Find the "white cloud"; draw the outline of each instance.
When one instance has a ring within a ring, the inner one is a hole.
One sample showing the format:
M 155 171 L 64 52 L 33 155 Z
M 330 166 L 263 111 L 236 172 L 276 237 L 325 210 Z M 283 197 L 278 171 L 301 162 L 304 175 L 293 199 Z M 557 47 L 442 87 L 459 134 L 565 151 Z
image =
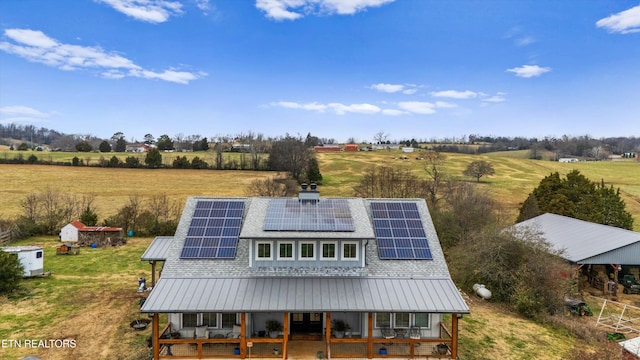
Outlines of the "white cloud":
M 0 50 L 22 57 L 32 62 L 40 63 L 68 71 L 91 68 L 98 69 L 101 75 L 106 78 L 116 79 L 129 76 L 150 79 L 155 79 L 184 84 L 206 75 L 205 73 L 195 73 L 171 69 L 157 72 L 142 68 L 123 56 L 113 52 L 109 53 L 98 47 L 86 47 L 77 45 L 63 44 L 49 37 L 42 32 L 28 29 L 7 29 L 4 34 L 16 43 L 0 42 Z
M 393 84 L 379 83 L 368 86 L 368 88 L 381 92 L 390 93 L 396 93 L 401 92 L 407 95 L 411 95 L 416 93 L 419 86 L 414 84 Z
M 16 105 L 14 106 L 6 106 L 0 107 L 0 114 L 12 116 L 19 116 L 40 117 L 47 117 L 50 115 L 37 110 L 30 107 Z
M 541 67 L 537 65 L 522 65 L 524 66 L 508 69 L 506 71 L 515 73 L 519 77 L 527 78 L 536 77 L 541 75 L 552 70 L 548 67 Z
M 370 86 L 369 88 L 382 92 L 390 93 L 394 93 L 398 92 L 403 91 L 405 86 L 400 84 L 392 84 L 378 83 L 380 84 L 375 84 Z
M 46 122 L 50 114 L 45 113 L 30 107 L 19 105 L 15 105 L 13 106 L 6 106 L 0 107 L 0 123 L 5 123 L 9 124 L 14 123 L 33 123 Z
M 596 22 L 596 27 L 603 28 L 609 32 L 616 33 L 626 34 L 640 32 L 640 4 L 627 10 L 611 15 Z
M 505 100 L 507 99 L 500 95 L 495 95 L 488 98 L 482 99 L 483 102 L 499 103 L 502 102 L 507 101 Z
M 294 20 L 302 17 L 308 14 L 326 14 L 331 15 L 335 14 L 346 15 L 350 15 L 363 10 L 369 7 L 378 7 L 396 0 L 256 0 L 256 8 L 266 13 L 266 16 L 275 20 Z
M 301 103 L 285 101 L 278 102 L 273 102 L 269 104 L 272 106 L 282 107 L 292 109 L 298 109 L 312 111 L 323 112 L 327 110 L 333 110 L 336 114 L 341 115 L 348 113 L 373 114 L 379 113 L 383 110 L 375 105 L 365 103 L 359 104 L 353 104 L 347 105 L 339 103 L 320 104 L 316 102 L 308 103 Z
M 437 108 L 454 108 L 458 106 L 457 104 L 441 101 L 437 101 L 436 100 L 435 105 Z
M 182 4 L 176 1 L 156 0 L 95 0 L 95 1 L 107 4 L 116 10 L 137 20 L 155 23 L 159 23 L 167 21 L 171 15 L 177 15 L 182 13 Z M 197 6 L 201 6 L 202 3 L 206 3 L 206 1 L 199 1 Z
M 413 113 L 420 114 L 432 114 L 436 112 L 435 108 L 436 106 L 435 104 L 427 102 L 412 101 L 408 102 L 399 102 L 398 107 L 403 110 Z
M 404 115 L 409 114 L 407 113 L 409 112 L 400 110 L 394 109 L 383 109 L 382 112 L 382 114 L 390 116 L 397 116 Z
M 530 36 L 525 36 L 527 37 L 522 37 L 515 40 L 516 45 L 519 46 L 526 46 L 536 42 L 535 38 L 534 38 Z
M 467 99 L 476 98 L 479 94 L 475 92 L 467 90 L 466 91 L 446 90 L 447 91 L 431 92 L 432 97 L 440 97 L 456 99 Z
M 352 113 L 369 114 L 373 114 L 381 112 L 381 110 L 378 106 L 370 104 L 362 103 L 364 104 L 356 104 L 346 105 L 339 103 L 331 103 L 327 105 L 332 108 L 338 115 L 343 115 L 348 112 Z

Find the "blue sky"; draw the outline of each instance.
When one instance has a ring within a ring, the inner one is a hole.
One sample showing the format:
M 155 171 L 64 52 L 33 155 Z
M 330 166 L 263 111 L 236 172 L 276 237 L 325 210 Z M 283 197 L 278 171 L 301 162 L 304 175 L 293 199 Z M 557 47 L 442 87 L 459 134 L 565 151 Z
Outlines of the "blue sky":
M 345 141 L 349 138 L 371 142 L 375 134 L 383 131 L 392 139 L 459 138 L 471 134 L 515 137 L 576 136 L 640 136 L 640 2 L 620 0 L 481 0 L 59 0 L 1 0 L 0 5 L 0 123 L 30 124 L 73 134 L 87 134 L 107 138 L 119 131 L 128 139 L 141 139 L 147 134 L 218 136 L 252 132 L 270 136 L 308 134 Z

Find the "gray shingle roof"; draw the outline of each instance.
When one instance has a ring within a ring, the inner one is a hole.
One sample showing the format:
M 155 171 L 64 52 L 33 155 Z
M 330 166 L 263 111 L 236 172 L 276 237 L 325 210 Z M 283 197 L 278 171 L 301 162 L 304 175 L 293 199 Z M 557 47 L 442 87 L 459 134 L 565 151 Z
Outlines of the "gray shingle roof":
M 166 248 L 166 260 L 160 280 L 146 301 L 142 311 L 151 312 L 209 311 L 236 311 L 234 302 L 239 301 L 238 306 L 254 311 L 262 311 L 287 304 L 287 311 L 304 311 L 311 308 L 316 311 L 345 309 L 374 310 L 398 309 L 404 311 L 469 312 L 452 280 L 426 204 L 423 199 L 373 199 L 347 198 L 356 231 L 329 232 L 325 231 L 264 231 L 263 226 L 269 198 L 228 198 L 192 197 L 187 200 L 180 222 L 172 241 Z M 265 267 L 250 267 L 250 244 L 257 239 L 268 239 L 359 240 L 366 243 L 365 251 L 366 267 L 291 267 L 287 266 Z M 222 260 L 204 259 L 180 259 L 180 255 L 197 202 L 201 200 L 235 200 L 245 200 L 245 210 L 235 258 Z M 379 260 L 370 211 L 370 202 L 377 201 L 393 201 L 416 202 L 433 257 L 433 260 Z M 257 300 L 264 296 L 264 291 L 256 288 L 269 282 L 287 290 L 272 294 L 280 300 L 264 303 Z M 335 289 L 321 297 L 333 298 L 334 303 L 315 305 L 317 301 L 307 289 L 315 291 Z M 351 290 L 344 292 L 334 290 L 345 286 Z M 393 294 L 393 298 L 387 298 L 385 294 Z
M 547 213 L 516 224 L 512 227 L 517 233 L 524 234 L 528 233 L 541 236 L 557 250 L 563 250 L 562 257 L 572 262 L 582 264 L 605 264 L 640 265 L 640 233 L 606 225 L 598 224 L 550 213 Z

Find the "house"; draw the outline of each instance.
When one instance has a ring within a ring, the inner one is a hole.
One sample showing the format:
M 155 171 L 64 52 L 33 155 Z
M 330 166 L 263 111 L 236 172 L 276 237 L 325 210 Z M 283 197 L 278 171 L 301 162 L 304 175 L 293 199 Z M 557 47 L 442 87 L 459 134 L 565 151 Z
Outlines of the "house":
M 11 246 L 2 248 L 3 251 L 16 255 L 23 267 L 23 276 L 26 277 L 40 276 L 44 275 L 44 252 L 42 247 L 33 245 L 28 246 Z
M 141 307 L 141 311 L 153 317 L 153 358 L 158 359 L 172 355 L 197 358 L 218 357 L 237 358 L 296 357 L 295 349 L 317 350 L 318 356 L 356 358 L 431 356 L 438 351 L 445 357 L 456 359 L 457 353 L 459 317 L 469 313 L 469 308 L 452 280 L 425 201 L 421 199 L 322 198 L 316 187 L 304 185 L 297 198 L 248 198 L 192 197 L 187 200 L 180 222 L 170 244 L 158 242 L 158 259 L 165 261 L 160 278 Z M 166 314 L 168 322 L 160 328 L 159 314 Z
M 124 244 L 126 240 L 124 237 L 124 232 L 122 228 L 112 227 L 85 226 L 81 221 L 73 221 L 62 228 L 59 235 L 60 241 L 65 242 L 71 242 L 81 246 L 90 246 L 94 245 L 98 247 L 106 246 L 110 245 L 115 246 Z
M 576 158 L 560 158 L 559 157 L 558 162 L 565 163 L 570 163 L 576 162 L 580 161 Z
M 155 148 L 155 146 L 151 144 L 147 144 L 141 143 L 143 144 L 131 144 L 127 145 L 125 151 L 128 152 L 146 152 L 150 151 Z

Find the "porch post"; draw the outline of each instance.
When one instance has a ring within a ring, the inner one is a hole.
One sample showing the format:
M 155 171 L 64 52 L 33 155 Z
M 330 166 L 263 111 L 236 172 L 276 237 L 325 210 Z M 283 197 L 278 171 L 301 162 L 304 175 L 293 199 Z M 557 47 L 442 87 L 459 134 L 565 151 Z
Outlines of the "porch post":
M 283 321 L 284 327 L 283 325 L 284 330 L 283 337 L 283 346 L 282 357 L 283 359 L 287 359 L 288 355 L 288 347 L 289 327 L 289 314 L 288 312 L 284 312 L 283 318 L 284 317 Z
M 457 356 L 458 336 L 458 314 L 454 313 L 451 314 L 452 318 L 452 337 L 451 354 L 451 358 L 456 360 Z
M 245 314 L 244 312 L 240 314 L 240 321 L 241 319 L 240 325 L 241 329 L 240 340 L 240 358 L 245 360 L 246 356 L 246 312 Z
M 373 356 L 373 313 L 369 311 L 368 315 L 367 332 L 368 332 L 367 337 L 367 358 L 372 360 Z
M 159 358 L 160 353 L 159 338 L 159 317 L 158 313 L 154 313 L 153 315 L 152 322 L 152 336 L 153 354 L 153 358 L 154 360 L 158 360 Z
M 328 359 L 329 357 L 329 352 L 331 337 L 331 314 L 330 312 L 326 312 L 325 323 L 326 321 L 325 332 L 325 350 L 324 355 L 325 353 Z
M 156 279 L 155 281 L 156 273 L 156 260 L 153 260 L 151 264 L 152 266 L 152 280 L 151 287 L 155 287 L 155 285 Z

